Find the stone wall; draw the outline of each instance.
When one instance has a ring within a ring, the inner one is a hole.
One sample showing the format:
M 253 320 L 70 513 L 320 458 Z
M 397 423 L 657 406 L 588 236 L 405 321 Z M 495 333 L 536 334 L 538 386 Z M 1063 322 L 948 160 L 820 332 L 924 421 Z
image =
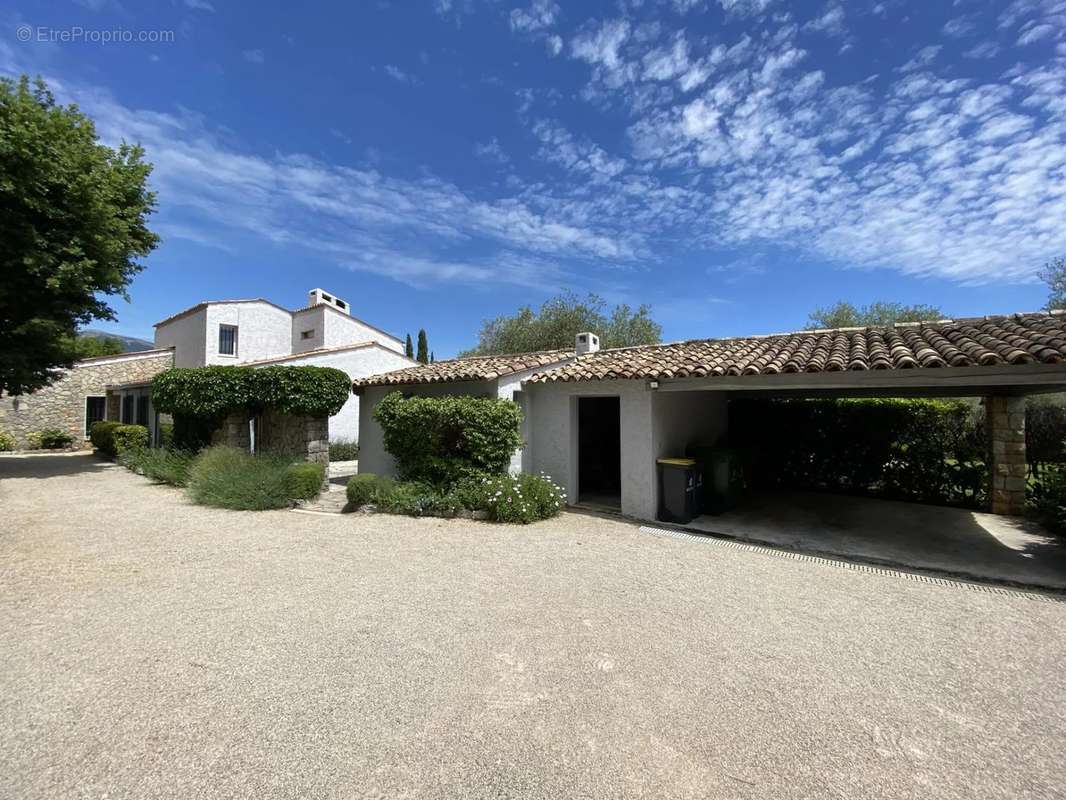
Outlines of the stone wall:
M 991 511 L 996 514 L 1015 515 L 1023 513 L 1025 506 L 1027 465 L 1026 460 L 1025 425 L 1026 397 L 993 396 L 986 398 L 986 423 L 990 441 L 990 449 Z
M 280 453 L 302 460 L 324 464 L 328 481 L 329 449 L 328 417 L 293 416 L 267 410 L 259 417 L 256 446 L 257 451 Z M 221 444 L 245 450 L 250 450 L 249 415 L 244 412 L 228 415 L 212 436 L 212 444 Z
M 27 447 L 27 434 L 49 428 L 58 428 L 73 435 L 75 448 L 89 447 L 85 434 L 85 399 L 89 396 L 105 396 L 107 385 L 144 382 L 173 365 L 173 350 L 156 350 L 88 359 L 77 363 L 50 386 L 32 394 L 13 397 L 7 396 L 0 398 L 0 428 L 14 435 L 20 448 Z M 108 418 L 116 418 L 108 408 Z

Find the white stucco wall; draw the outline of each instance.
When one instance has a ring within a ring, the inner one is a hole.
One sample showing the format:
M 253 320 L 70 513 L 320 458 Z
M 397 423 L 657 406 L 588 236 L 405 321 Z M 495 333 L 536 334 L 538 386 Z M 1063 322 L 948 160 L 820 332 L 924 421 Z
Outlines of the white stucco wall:
M 364 341 L 374 341 L 386 348 L 400 353 L 404 352 L 404 343 L 373 327 L 356 318 L 343 313 L 329 306 L 324 306 L 324 324 L 325 338 L 323 346 L 329 347 Z
M 326 313 L 324 305 L 311 308 L 293 313 L 292 320 L 291 350 L 293 354 L 324 347 L 325 335 L 323 318 Z M 307 339 L 301 338 L 304 331 L 312 331 L 311 337 Z
M 568 501 L 575 502 L 578 494 L 577 399 L 583 396 L 619 396 L 621 437 L 621 509 L 624 514 L 643 519 L 654 519 L 657 501 L 657 485 L 655 469 L 655 440 L 653 428 L 652 395 L 643 381 L 603 381 L 597 382 L 541 384 L 530 384 L 525 387 L 532 400 L 532 471 L 546 473 L 566 488 Z
M 290 358 L 274 364 L 288 366 L 315 366 L 336 368 L 346 372 L 351 380 L 411 366 L 414 362 L 400 354 L 376 345 L 337 352 Z M 339 413 L 329 418 L 329 435 L 331 440 L 342 439 L 360 441 L 360 398 L 352 393 Z
M 156 327 L 154 339 L 156 348 L 174 347 L 174 366 L 183 368 L 205 366 L 205 348 L 207 309 L 202 309 Z
M 287 311 L 264 302 L 250 302 L 230 303 L 222 302 L 209 304 L 206 310 L 206 327 L 205 358 L 206 364 L 235 364 L 286 355 L 291 352 L 291 314 Z M 237 356 L 219 354 L 219 327 L 224 324 L 238 326 Z

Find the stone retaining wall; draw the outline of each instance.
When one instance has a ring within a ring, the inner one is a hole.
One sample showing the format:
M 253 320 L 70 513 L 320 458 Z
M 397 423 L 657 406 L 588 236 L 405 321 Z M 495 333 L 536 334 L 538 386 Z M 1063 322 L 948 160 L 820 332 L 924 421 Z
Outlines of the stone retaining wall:
M 1027 465 L 1026 460 L 1025 420 L 1026 397 L 993 396 L 986 398 L 986 417 L 990 443 L 990 506 L 992 513 L 1008 515 L 1023 514 L 1025 507 Z
M 258 420 L 256 451 L 281 453 L 301 460 L 323 464 L 328 482 L 329 450 L 328 417 L 292 416 L 267 409 Z M 222 444 L 245 450 L 250 450 L 249 414 L 241 412 L 227 416 L 212 436 L 212 445 Z
M 101 357 L 78 362 L 54 383 L 32 394 L 13 397 L 7 396 L 0 398 L 0 429 L 13 434 L 20 448 L 26 448 L 28 434 L 50 428 L 57 428 L 68 432 L 74 439 L 73 447 L 77 449 L 90 446 L 85 437 L 85 399 L 89 396 L 105 396 L 108 385 L 142 382 L 148 381 L 157 374 L 173 366 L 173 351 L 168 349 Z M 110 420 L 116 418 L 109 407 L 107 416 Z

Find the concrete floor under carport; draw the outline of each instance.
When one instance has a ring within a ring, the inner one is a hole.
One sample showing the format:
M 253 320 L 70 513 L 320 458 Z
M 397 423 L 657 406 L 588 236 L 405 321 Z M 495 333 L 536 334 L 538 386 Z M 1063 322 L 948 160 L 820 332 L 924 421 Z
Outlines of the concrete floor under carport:
M 735 509 L 713 516 L 699 516 L 684 528 L 777 546 L 920 570 L 932 570 L 967 578 L 1066 590 L 1066 544 L 1030 520 L 955 508 L 826 493 L 781 490 L 750 492 Z

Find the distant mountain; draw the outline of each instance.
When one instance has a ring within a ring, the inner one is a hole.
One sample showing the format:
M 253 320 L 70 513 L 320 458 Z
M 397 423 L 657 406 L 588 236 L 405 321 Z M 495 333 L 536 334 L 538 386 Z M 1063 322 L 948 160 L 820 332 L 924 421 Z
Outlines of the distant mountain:
M 98 330 L 90 329 L 79 331 L 78 335 L 81 337 L 99 339 L 117 339 L 122 345 L 125 352 L 134 352 L 154 349 L 155 346 L 153 342 L 135 337 L 129 337 Z

